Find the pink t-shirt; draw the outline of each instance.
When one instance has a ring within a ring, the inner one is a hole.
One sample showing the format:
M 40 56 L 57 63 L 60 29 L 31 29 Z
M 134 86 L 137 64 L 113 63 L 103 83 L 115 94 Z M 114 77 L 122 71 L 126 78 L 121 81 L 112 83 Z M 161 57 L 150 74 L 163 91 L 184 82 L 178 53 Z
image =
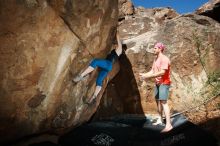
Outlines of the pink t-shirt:
M 171 84 L 170 75 L 170 62 L 169 58 L 162 54 L 159 54 L 158 58 L 154 60 L 154 62 L 152 68 L 153 73 L 161 71 L 163 69 L 165 70 L 165 74 L 161 76 L 155 78 L 156 84 L 164 84 L 169 85 Z

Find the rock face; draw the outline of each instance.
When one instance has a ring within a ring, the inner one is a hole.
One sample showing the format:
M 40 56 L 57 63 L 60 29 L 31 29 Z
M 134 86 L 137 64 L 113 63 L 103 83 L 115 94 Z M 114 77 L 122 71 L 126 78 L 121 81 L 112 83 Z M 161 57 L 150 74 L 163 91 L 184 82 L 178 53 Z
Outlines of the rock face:
M 134 7 L 132 2 L 130 1 L 132 0 L 119 0 L 119 19 L 123 19 L 127 16 L 129 15 L 133 15 L 134 13 Z
M 128 39 L 139 35 L 158 27 L 162 25 L 163 25 L 164 20 L 171 19 L 177 16 L 179 16 L 180 15 L 173 10 L 174 9 L 168 8 L 163 8 L 147 9 L 140 7 L 136 8 L 135 9 L 135 14 L 125 20 L 123 20 L 120 26 L 120 34 L 123 39 Z
M 72 127 L 88 120 L 96 110 L 101 96 L 101 93 L 95 105 L 89 106 L 83 103 L 83 98 L 88 98 L 92 95 L 95 85 L 95 79 L 97 72 L 95 72 L 88 78 L 77 84 L 72 84 L 71 79 L 85 68 L 93 57 L 104 57 L 111 48 L 115 28 L 118 18 L 118 4 L 117 0 L 89 0 L 85 2 L 74 0 L 46 1 L 26 0 L 22 1 L 12 0 L 2 0 L 0 3 L 0 64 L 1 68 L 0 73 L 0 101 L 1 105 L 0 110 L 0 130 L 1 142 L 14 140 L 27 135 L 40 133 L 50 131 L 64 130 L 69 127 Z M 109 78 L 117 72 L 118 68 L 116 65 Z M 106 87 L 106 80 L 103 86 Z
M 208 2 L 202 6 L 198 9 L 197 9 L 195 13 L 198 14 L 207 16 L 212 18 L 219 22 L 220 22 L 219 14 L 220 12 L 220 0 L 212 0 Z
M 138 76 L 138 72 L 146 71 L 150 69 L 152 62 L 152 58 L 149 54 L 152 50 L 153 46 L 156 42 L 161 41 L 165 44 L 167 48 L 165 54 L 170 58 L 172 63 L 171 65 L 172 71 L 171 70 L 172 85 L 170 98 L 173 103 L 173 110 L 181 111 L 190 108 L 186 105 L 195 105 L 200 102 L 202 96 L 202 91 L 204 91 L 205 83 L 209 75 L 213 72 L 218 72 L 219 64 L 218 66 L 219 56 L 219 41 L 215 41 L 220 39 L 218 32 L 219 24 L 212 20 L 206 17 L 202 17 L 197 15 L 186 15 L 169 20 L 165 22 L 163 26 L 138 36 L 125 41 L 129 46 L 133 46 L 126 51 L 128 58 L 130 58 L 134 73 L 136 76 L 137 84 L 140 84 L 139 88 L 141 94 L 142 92 L 145 99 L 148 93 L 149 99 L 151 96 L 146 89 L 150 85 L 149 80 L 143 82 L 139 80 Z

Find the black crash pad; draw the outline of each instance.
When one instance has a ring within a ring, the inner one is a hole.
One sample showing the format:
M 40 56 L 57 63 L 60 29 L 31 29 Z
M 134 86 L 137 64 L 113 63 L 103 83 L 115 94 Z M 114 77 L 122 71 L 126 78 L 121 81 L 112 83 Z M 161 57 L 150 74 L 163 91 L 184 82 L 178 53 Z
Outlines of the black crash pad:
M 217 146 L 217 141 L 211 134 L 192 123 L 187 120 L 184 116 L 180 115 L 176 116 L 172 118 L 172 124 L 174 127 L 170 132 L 164 133 L 159 132 L 165 127 L 161 126 L 156 126 L 152 125 L 151 121 L 145 117 L 137 116 L 134 115 L 130 116 L 127 115 L 115 117 L 82 125 L 70 132 L 60 137 L 59 141 L 59 145 L 64 146 L 193 146 L 197 145 L 202 146 Z

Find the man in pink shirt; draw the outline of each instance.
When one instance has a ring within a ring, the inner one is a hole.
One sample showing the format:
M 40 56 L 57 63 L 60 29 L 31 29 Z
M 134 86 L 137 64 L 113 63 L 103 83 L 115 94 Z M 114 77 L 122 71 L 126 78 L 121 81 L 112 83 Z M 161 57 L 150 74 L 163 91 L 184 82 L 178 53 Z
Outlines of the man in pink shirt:
M 170 115 L 170 110 L 167 102 L 170 85 L 171 84 L 170 77 L 170 61 L 168 57 L 163 54 L 165 47 L 162 43 L 156 43 L 154 47 L 154 52 L 155 56 L 156 56 L 152 66 L 152 68 L 149 72 L 145 73 L 141 73 L 139 74 L 141 78 L 141 79 L 145 79 L 154 77 L 155 79 L 155 98 L 157 103 L 158 111 L 161 117 L 158 120 L 155 124 L 163 123 L 162 122 L 162 113 L 164 112 L 166 120 L 166 124 L 164 129 L 160 132 L 166 132 L 170 131 L 173 127 L 171 124 Z

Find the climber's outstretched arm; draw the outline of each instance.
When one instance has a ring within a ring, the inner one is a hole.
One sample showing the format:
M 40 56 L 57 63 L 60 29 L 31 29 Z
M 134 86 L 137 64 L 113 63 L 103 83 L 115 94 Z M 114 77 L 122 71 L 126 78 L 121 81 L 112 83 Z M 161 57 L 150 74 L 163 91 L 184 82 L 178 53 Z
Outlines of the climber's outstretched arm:
M 122 53 L 122 45 L 119 34 L 117 31 L 116 35 L 117 41 L 117 45 L 118 43 L 116 50 L 117 55 L 120 56 Z

